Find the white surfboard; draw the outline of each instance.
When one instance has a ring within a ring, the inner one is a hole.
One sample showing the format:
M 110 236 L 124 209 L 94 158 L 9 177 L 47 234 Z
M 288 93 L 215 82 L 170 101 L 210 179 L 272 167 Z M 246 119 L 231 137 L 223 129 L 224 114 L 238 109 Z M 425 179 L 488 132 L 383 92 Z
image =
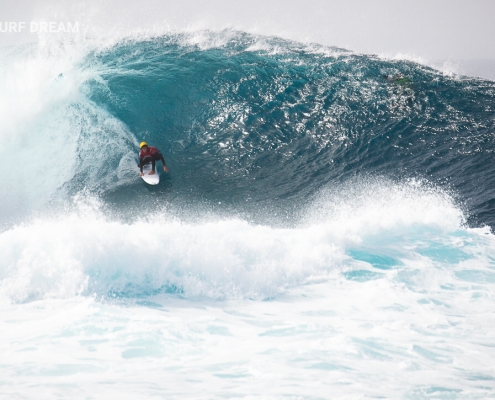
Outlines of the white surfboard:
M 145 165 L 144 164 L 143 171 L 144 175 L 142 177 L 143 180 L 147 183 L 151 185 L 156 185 L 159 183 L 160 177 L 155 167 L 155 174 L 151 175 L 149 175 L 149 173 L 152 169 L 152 164 L 150 163 Z

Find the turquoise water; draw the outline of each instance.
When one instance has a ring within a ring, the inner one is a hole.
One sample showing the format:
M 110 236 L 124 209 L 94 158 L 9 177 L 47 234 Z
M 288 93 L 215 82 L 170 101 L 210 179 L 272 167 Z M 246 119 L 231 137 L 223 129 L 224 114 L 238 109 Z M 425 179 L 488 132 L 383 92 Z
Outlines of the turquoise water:
M 32 398 L 366 398 L 445 399 L 493 397 L 495 392 L 494 349 L 495 240 L 493 234 L 492 172 L 494 85 L 491 81 L 451 76 L 415 63 L 354 54 L 343 49 L 309 45 L 233 31 L 198 32 L 104 42 L 58 43 L 2 49 L 0 71 L 0 161 L 5 164 L 0 197 L 0 316 L 1 358 L 0 398 Z M 157 187 L 147 187 L 137 174 L 137 144 L 143 140 L 161 149 L 170 169 Z M 29 162 L 15 171 L 18 149 Z

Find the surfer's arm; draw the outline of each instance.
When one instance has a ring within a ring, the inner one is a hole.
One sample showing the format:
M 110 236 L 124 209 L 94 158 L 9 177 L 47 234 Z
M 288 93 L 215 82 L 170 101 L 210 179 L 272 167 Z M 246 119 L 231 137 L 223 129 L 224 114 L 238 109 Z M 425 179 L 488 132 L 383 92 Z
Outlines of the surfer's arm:
M 160 152 L 159 154 L 161 162 L 162 160 L 163 166 L 164 171 L 168 173 L 169 171 L 163 156 Z

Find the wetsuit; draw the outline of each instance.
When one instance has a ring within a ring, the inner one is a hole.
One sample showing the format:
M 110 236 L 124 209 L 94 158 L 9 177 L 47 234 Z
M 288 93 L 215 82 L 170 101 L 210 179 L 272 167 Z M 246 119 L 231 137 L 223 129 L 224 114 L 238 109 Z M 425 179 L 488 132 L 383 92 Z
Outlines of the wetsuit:
M 157 160 L 161 160 L 163 164 L 163 166 L 166 166 L 165 160 L 164 160 L 163 156 L 157 148 L 150 146 L 148 146 L 145 152 L 143 149 L 139 152 L 139 162 L 138 166 L 140 167 L 140 171 L 143 172 L 143 167 L 147 164 L 152 163 L 152 169 L 154 172 L 155 168 L 155 165 Z

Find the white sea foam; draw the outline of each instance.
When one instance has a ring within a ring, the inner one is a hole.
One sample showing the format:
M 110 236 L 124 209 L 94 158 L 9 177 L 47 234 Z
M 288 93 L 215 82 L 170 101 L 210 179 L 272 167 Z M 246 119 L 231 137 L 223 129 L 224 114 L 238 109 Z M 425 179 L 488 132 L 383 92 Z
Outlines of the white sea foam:
M 397 254 L 404 264 L 383 271 L 366 262 L 351 259 L 346 269 L 335 263 L 337 271 L 317 280 L 310 279 L 268 301 L 254 301 L 245 298 L 214 301 L 203 298 L 184 299 L 177 295 L 157 294 L 116 303 L 96 301 L 91 295 L 3 305 L 0 350 L 4 356 L 2 394 L 19 393 L 21 398 L 150 398 L 154 397 L 181 398 L 243 397 L 262 398 L 311 397 L 354 398 L 367 397 L 408 398 L 447 397 L 488 398 L 495 391 L 493 363 L 493 296 L 495 282 L 492 261 L 495 248 L 494 238 L 488 231 L 463 229 L 440 235 L 423 233 L 414 240 L 414 228 L 409 235 L 400 235 L 385 245 L 369 240 L 359 245 L 370 253 Z M 160 239 L 151 238 L 152 254 L 140 255 L 147 259 L 172 251 L 194 262 L 196 248 L 201 247 L 207 261 L 224 262 L 215 252 L 221 251 L 246 282 L 244 287 L 280 287 L 291 273 L 280 266 L 275 269 L 268 264 L 286 260 L 295 253 L 283 244 L 299 242 L 299 262 L 312 259 L 305 256 L 305 252 L 324 254 L 329 243 L 316 239 L 309 243 L 310 230 L 295 230 L 291 233 L 249 226 L 237 220 L 203 225 L 190 235 L 192 227 L 176 225 L 169 237 L 163 230 L 158 233 L 171 241 L 173 233 L 180 238 L 161 254 L 155 245 Z M 124 262 L 116 252 L 130 255 L 126 248 L 138 251 L 133 241 L 141 243 L 143 234 L 149 239 L 149 228 L 142 232 L 139 225 L 130 226 L 134 239 L 121 240 L 129 232 L 121 224 L 113 228 L 106 222 L 107 234 L 82 226 L 78 239 L 91 241 L 80 258 L 98 268 L 106 263 L 110 273 L 99 276 L 100 282 L 136 279 L 141 283 L 150 266 L 132 258 Z M 259 271 L 237 267 L 240 261 L 254 260 L 256 255 L 239 252 L 236 261 L 231 258 L 238 239 L 240 235 L 250 251 L 266 250 L 264 268 L 281 275 L 275 280 L 256 278 Z M 65 268 L 52 269 L 51 282 L 39 278 L 48 271 L 38 270 L 38 287 L 62 295 L 55 283 L 81 282 L 82 277 L 66 275 L 81 268 L 65 261 Z M 202 264 L 214 269 L 203 273 L 204 284 L 212 286 L 211 278 L 216 279 L 216 286 L 231 287 L 233 278 L 218 279 L 217 273 L 226 265 Z M 47 253 L 25 245 L 24 260 L 49 259 L 50 242 L 46 239 Z M 75 242 L 65 229 L 67 251 L 51 257 L 57 263 L 67 256 L 72 259 Z M 383 272 L 381 277 L 359 279 L 348 272 L 366 269 Z M 119 272 L 113 261 L 133 266 Z M 189 255 L 179 244 L 189 240 Z M 87 224 L 96 224 L 95 219 L 87 218 Z M 84 232 L 98 235 L 91 240 Z M 463 260 L 459 252 L 472 258 Z M 6 244 L 5 232 L 0 242 Z M 21 291 L 27 289 L 25 278 Z M 119 243 L 117 252 L 113 236 Z M 289 251 L 281 255 L 276 251 Z
M 114 295 L 129 297 L 150 295 L 158 291 L 179 290 L 186 297 L 204 297 L 211 298 L 236 297 L 261 299 L 273 296 L 291 286 L 300 284 L 313 275 L 326 275 L 344 256 L 320 229 L 299 230 L 281 229 L 251 225 L 239 220 L 222 221 L 191 225 L 170 221 L 141 221 L 129 225 L 114 221 L 108 221 L 102 216 L 80 216 L 73 215 L 51 220 L 39 220 L 24 226 L 16 227 L 0 235 L 2 283 L 2 293 L 17 302 L 43 298 L 64 298 L 93 293 L 107 297 Z
M 441 193 L 424 189 L 418 184 L 408 185 L 376 180 L 357 182 L 332 193 L 324 192 L 312 206 L 301 227 L 283 229 L 249 224 L 241 220 L 215 220 L 192 224 L 155 216 L 129 224 L 107 219 L 95 206 L 84 206 L 77 212 L 39 219 L 10 229 L 0 234 L 1 258 L 0 263 L 2 295 L 14 301 L 21 302 L 47 298 L 67 298 L 83 294 L 88 295 L 130 297 L 151 295 L 155 293 L 175 291 L 188 298 L 243 298 L 264 299 L 278 295 L 288 288 L 301 285 L 312 279 L 325 279 L 331 275 L 352 267 L 352 260 L 345 254 L 348 250 L 366 244 L 372 237 L 392 243 L 406 260 L 412 255 L 400 251 L 401 236 L 418 230 L 426 238 L 457 231 L 462 225 L 462 215 L 447 196 Z
M 129 168 L 130 159 L 115 172 L 108 169 L 108 159 L 114 157 L 121 158 L 133 150 L 135 140 L 124 125 L 88 100 L 81 92 L 81 85 L 90 79 L 98 78 L 98 71 L 90 68 L 81 68 L 80 62 L 84 55 L 77 52 L 80 48 L 73 48 L 60 43 L 43 46 L 28 45 L 23 48 L 4 50 L 0 55 L 0 156 L 2 168 L 6 172 L 0 177 L 2 214 L 0 222 L 32 212 L 48 202 L 79 172 L 84 172 L 87 184 L 96 186 L 104 180 L 106 185 L 113 185 L 125 176 L 125 170 Z M 107 150 L 110 146 L 112 150 L 110 156 Z

